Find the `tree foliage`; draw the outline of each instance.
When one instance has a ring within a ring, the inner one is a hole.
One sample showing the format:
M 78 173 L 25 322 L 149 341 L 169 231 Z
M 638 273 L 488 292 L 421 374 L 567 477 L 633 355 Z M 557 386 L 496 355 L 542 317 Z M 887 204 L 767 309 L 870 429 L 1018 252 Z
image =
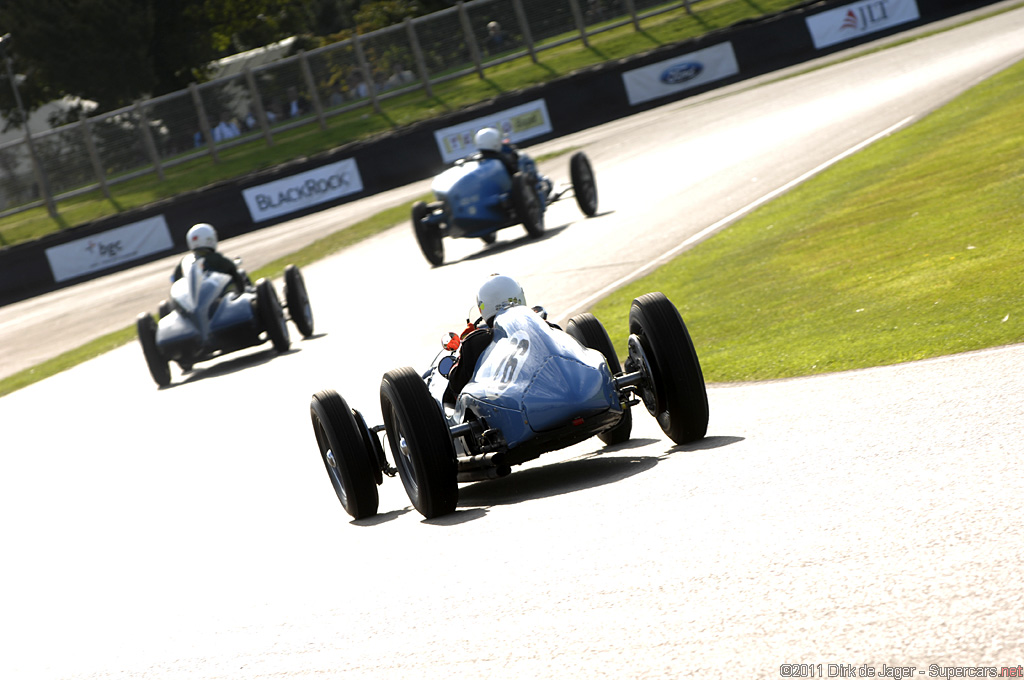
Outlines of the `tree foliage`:
M 166 0 L 28 0 L 0 3 L 0 32 L 13 34 L 5 47 L 17 74 L 19 91 L 28 110 L 66 96 L 97 102 L 99 112 L 117 109 L 140 99 L 179 90 L 208 76 L 210 63 L 219 58 L 299 34 L 308 38 L 299 44 L 324 43 L 322 37 L 343 35 L 354 30 L 364 33 L 450 5 L 444 0 Z M 4 69 L 0 69 L 0 114 L 8 120 L 17 119 L 15 103 Z

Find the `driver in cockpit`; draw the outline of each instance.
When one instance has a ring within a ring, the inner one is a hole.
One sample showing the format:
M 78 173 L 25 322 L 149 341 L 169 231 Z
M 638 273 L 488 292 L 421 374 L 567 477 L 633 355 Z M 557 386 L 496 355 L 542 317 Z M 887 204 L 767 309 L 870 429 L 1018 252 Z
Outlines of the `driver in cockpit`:
M 201 223 L 191 227 L 186 234 L 186 241 L 191 251 L 191 257 L 201 261 L 205 270 L 220 272 L 231 276 L 234 283 L 237 287 L 238 292 L 244 291 L 249 284 L 249 279 L 245 272 L 239 269 L 233 261 L 216 250 L 218 241 L 217 232 L 211 224 Z M 183 261 L 178 263 L 171 277 L 172 282 L 182 278 L 183 274 Z
M 485 127 L 476 132 L 473 140 L 477 150 L 475 156 L 481 158 L 494 158 L 500 160 L 508 172 L 510 176 L 516 173 L 520 168 L 519 158 L 520 152 L 507 140 L 503 140 L 501 133 L 494 127 Z
M 450 333 L 450 340 L 444 345 L 444 349 L 459 350 L 459 356 L 448 374 L 448 383 L 443 396 L 443 403 L 454 404 L 459 394 L 472 378 L 478 361 L 493 339 L 493 327 L 496 316 L 513 307 L 526 305 L 525 294 L 520 284 L 511 277 L 494 273 L 480 287 L 476 296 L 476 305 L 484 325 L 480 326 L 470 322 L 460 336 Z M 540 307 L 532 308 L 546 319 L 546 312 Z

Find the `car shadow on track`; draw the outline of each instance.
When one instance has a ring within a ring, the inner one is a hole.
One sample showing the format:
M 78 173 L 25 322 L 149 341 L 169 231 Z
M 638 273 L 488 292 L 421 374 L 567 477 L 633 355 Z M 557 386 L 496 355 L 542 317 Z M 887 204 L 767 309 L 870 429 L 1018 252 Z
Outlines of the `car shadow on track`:
M 293 338 L 291 346 L 287 351 L 280 353 L 268 345 L 258 350 L 243 354 L 233 354 L 211 359 L 209 363 L 194 367 L 187 373 L 181 374 L 182 379 L 174 382 L 165 389 L 172 389 L 176 387 L 190 384 L 210 378 L 226 375 L 268 363 L 276 358 L 295 354 L 301 351 L 301 347 L 295 346 L 299 342 L 313 340 L 326 337 L 327 333 L 315 333 L 307 338 Z
M 441 265 L 442 267 L 492 256 L 534 243 L 542 242 L 553 237 L 570 226 L 572 222 L 555 227 L 547 228 L 541 236 L 534 238 L 524 234 L 520 237 L 505 241 L 499 241 L 489 245 L 484 245 L 482 249 L 458 259 L 447 261 Z
M 432 524 L 455 525 L 486 516 L 488 507 L 515 504 L 532 500 L 551 497 L 617 482 L 651 469 L 665 458 L 684 452 L 710 451 L 743 441 L 742 437 L 716 436 L 706 438 L 690 444 L 673 446 L 660 455 L 630 455 L 629 450 L 657 444 L 661 439 L 632 439 L 619 445 L 606 447 L 579 458 L 517 471 L 504 478 L 463 486 L 459 492 L 458 510 L 453 514 L 427 521 Z

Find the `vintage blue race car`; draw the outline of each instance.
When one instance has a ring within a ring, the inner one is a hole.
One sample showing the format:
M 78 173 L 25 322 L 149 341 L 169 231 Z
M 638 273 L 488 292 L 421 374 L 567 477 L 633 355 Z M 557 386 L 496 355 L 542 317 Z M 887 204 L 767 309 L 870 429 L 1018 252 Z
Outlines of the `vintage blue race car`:
M 596 214 L 598 202 L 596 185 L 591 165 L 584 152 L 577 152 L 570 159 L 571 186 L 556 187 L 551 180 L 538 174 L 534 161 L 524 153 L 519 154 L 519 170 L 511 175 L 501 160 L 479 156 L 463 159 L 436 177 L 431 185 L 436 199 L 429 204 L 421 201 L 412 206 L 413 230 L 425 258 L 435 267 L 444 263 L 444 238 L 481 238 L 488 243 L 493 243 L 499 229 L 522 224 L 530 237 L 539 237 L 544 231 L 544 216 L 547 206 L 572 192 L 581 211 L 589 217 Z
M 607 444 L 621 443 L 629 439 L 632 424 L 630 407 L 641 400 L 671 440 L 681 444 L 704 438 L 709 414 L 705 384 L 693 343 L 678 310 L 662 293 L 652 293 L 633 300 L 629 317 L 628 357 L 623 371 L 602 323 L 589 313 L 571 318 L 563 332 L 525 305 L 509 309 L 495 317 L 492 340 L 480 357 L 471 379 L 452 401 L 445 398 L 446 379 L 455 360 L 454 352 L 442 351 L 424 374 L 406 367 L 384 373 L 380 390 L 383 424 L 369 428 L 360 412 L 351 408 L 334 389 L 315 393 L 310 406 L 315 438 L 329 478 L 344 509 L 355 519 L 376 515 L 379 502 L 377 487 L 386 476 L 400 475 L 412 504 L 427 519 L 456 511 L 459 484 L 507 476 L 515 466 L 597 435 Z M 379 433 L 385 432 L 395 466 L 388 464 Z
M 159 322 L 149 313 L 139 313 L 136 324 L 138 337 L 151 375 L 160 388 L 171 384 L 170 361 L 176 361 L 184 373 L 190 371 L 194 364 L 270 340 L 275 350 L 281 354 L 290 348 L 290 340 L 286 320 L 289 316 L 304 337 L 313 335 L 313 317 L 303 277 L 297 267 L 290 265 L 284 271 L 287 317 L 271 281 L 263 278 L 239 291 L 229 275 L 203 269 L 202 262 L 189 255 L 182 261 L 182 277 L 171 284 L 171 301 L 163 300 L 158 309 Z

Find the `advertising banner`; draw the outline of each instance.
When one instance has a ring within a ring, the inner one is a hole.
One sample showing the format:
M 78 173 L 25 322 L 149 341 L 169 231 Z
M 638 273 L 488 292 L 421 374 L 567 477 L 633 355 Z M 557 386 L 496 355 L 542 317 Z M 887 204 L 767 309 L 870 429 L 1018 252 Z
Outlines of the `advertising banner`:
M 545 100 L 541 99 L 454 126 L 436 130 L 434 134 L 442 157 L 447 164 L 466 156 L 475 151 L 473 137 L 478 130 L 484 127 L 495 127 L 514 144 L 549 133 L 553 130 L 548 113 Z
M 133 261 L 172 248 L 173 243 L 165 217 L 160 215 L 154 217 L 63 244 L 49 248 L 45 252 L 55 281 L 59 282 Z
M 350 158 L 285 178 L 243 190 L 243 197 L 254 223 L 292 213 L 362 191 L 363 185 L 355 159 Z
M 732 44 L 728 42 L 626 72 L 622 75 L 630 105 L 635 105 L 670 95 L 738 74 L 739 70 Z
M 815 48 L 819 49 L 919 19 L 920 14 L 915 0 L 867 0 L 826 11 L 806 18 L 806 23 L 810 32 Z

